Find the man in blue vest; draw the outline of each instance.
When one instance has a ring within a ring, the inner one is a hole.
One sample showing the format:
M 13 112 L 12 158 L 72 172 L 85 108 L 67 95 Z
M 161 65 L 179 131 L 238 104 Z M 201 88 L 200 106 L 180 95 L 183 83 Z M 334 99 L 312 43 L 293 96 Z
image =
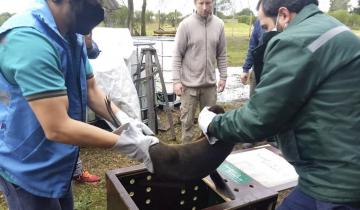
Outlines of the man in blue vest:
M 74 180 L 79 183 L 94 183 L 99 182 L 101 178 L 99 176 L 92 174 L 87 170 L 84 169 L 84 168 L 81 160 L 79 156 L 73 175 L 73 180 Z M 92 32 L 90 32 L 90 34 L 84 36 L 84 40 L 88 59 L 96 59 L 99 55 L 101 51 L 100 50 L 95 42 L 92 38 Z
M 97 87 L 87 58 L 83 35 L 89 34 L 94 27 L 104 19 L 104 10 L 98 0 L 45 0 L 39 1 L 36 8 L 14 16 L 0 27 L 0 189 L 4 194 L 10 210 L 25 209 L 29 210 L 44 209 L 60 210 L 73 209 L 73 201 L 71 189 L 71 179 L 78 156 L 78 146 L 87 146 L 113 149 L 145 163 L 149 170 L 153 171 L 152 164 L 147 150 L 150 146 L 158 143 L 158 139 L 152 136 L 146 136 L 153 133 L 143 123 L 130 119 L 113 104 L 112 109 L 118 119 L 124 125 L 118 135 L 84 123 L 87 105 L 99 115 L 109 121 L 113 121 L 106 109 L 103 92 Z

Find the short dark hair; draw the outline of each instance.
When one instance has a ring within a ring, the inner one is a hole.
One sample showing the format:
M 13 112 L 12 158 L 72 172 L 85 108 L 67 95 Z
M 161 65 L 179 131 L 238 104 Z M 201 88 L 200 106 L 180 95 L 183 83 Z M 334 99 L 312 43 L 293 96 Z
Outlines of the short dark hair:
M 261 4 L 262 5 L 263 11 L 266 16 L 271 17 L 275 17 L 278 15 L 278 11 L 280 7 L 285 7 L 291 12 L 299 13 L 304 7 L 310 4 L 314 4 L 319 5 L 318 0 L 259 0 L 257 7 L 257 10 L 259 10 Z
M 194 0 L 194 2 L 195 4 L 197 0 Z M 212 0 L 213 3 L 215 0 Z

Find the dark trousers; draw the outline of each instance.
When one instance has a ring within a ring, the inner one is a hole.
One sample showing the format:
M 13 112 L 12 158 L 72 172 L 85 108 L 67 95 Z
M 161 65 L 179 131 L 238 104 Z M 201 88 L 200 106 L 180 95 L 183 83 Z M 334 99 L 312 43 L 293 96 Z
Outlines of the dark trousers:
M 0 175 L 0 191 L 4 193 L 5 198 L 8 205 L 9 210 L 37 210 L 41 209 L 62 210 L 73 210 L 73 197 L 71 189 L 63 198 L 48 198 L 36 196 L 24 190 L 18 186 L 11 183 L 7 181 Z
M 342 204 L 338 204 L 326 202 L 323 202 L 315 199 L 301 192 L 299 188 L 295 188 L 284 200 L 281 204 L 276 210 L 359 210 L 360 208 L 351 205 Z

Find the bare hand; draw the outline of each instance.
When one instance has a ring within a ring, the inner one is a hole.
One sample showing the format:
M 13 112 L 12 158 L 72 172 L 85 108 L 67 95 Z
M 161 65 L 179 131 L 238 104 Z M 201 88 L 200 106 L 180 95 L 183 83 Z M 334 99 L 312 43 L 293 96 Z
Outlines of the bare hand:
M 92 49 L 93 45 L 92 44 L 92 33 L 89 34 L 84 36 L 84 38 L 87 49 Z
M 226 80 L 219 80 L 218 85 L 218 90 L 217 90 L 219 93 L 224 91 L 226 82 Z
M 242 84 L 246 85 L 249 78 L 249 73 L 248 72 L 245 72 L 241 73 L 241 80 Z
M 184 89 L 182 84 L 181 83 L 178 83 L 174 84 L 174 89 L 175 93 L 177 96 L 181 96 L 183 93 Z

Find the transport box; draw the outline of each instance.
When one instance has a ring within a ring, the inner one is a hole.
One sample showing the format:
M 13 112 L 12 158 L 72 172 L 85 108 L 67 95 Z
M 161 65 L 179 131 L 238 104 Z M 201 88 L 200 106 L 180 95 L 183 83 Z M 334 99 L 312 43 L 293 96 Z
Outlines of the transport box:
M 241 174 L 236 181 L 222 175 L 223 179 L 227 182 L 235 196 L 235 200 L 231 200 L 223 196 L 215 190 L 214 185 L 209 177 L 202 179 L 184 183 L 171 182 L 159 179 L 156 175 L 149 173 L 143 165 L 140 165 L 131 167 L 118 169 L 107 172 L 106 177 L 107 199 L 107 210 L 114 210 L 136 209 L 145 210 L 195 210 L 199 209 L 214 210 L 226 209 L 255 210 L 271 210 L 275 208 L 278 193 L 274 190 L 266 188 L 250 177 L 245 174 Z M 227 162 L 224 162 L 218 170 L 231 171 Z

